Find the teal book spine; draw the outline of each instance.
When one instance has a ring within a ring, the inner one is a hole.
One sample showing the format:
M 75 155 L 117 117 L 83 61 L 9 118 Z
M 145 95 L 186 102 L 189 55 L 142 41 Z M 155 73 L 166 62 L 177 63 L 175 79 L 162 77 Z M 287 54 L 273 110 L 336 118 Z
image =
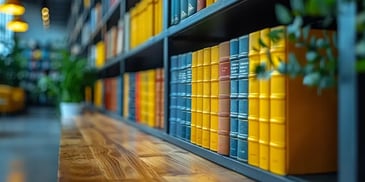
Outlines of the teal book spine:
M 188 0 L 180 0 L 180 8 L 181 6 L 180 13 L 180 20 L 182 20 L 186 18 L 187 16 L 188 18 Z
M 238 132 L 237 139 L 238 137 L 237 150 L 237 159 L 243 162 L 247 162 L 248 158 L 248 145 L 247 141 L 248 135 L 248 94 L 249 96 L 248 89 L 249 80 L 248 77 L 249 72 L 248 49 L 248 35 L 243 36 L 239 37 L 239 52 L 238 56 L 239 62 L 238 87 Z
M 196 13 L 197 11 L 197 0 L 188 0 L 188 16 L 190 16 Z
M 186 129 L 185 134 L 185 139 L 189 142 L 190 142 L 191 132 L 191 95 L 192 89 L 191 91 L 192 73 L 192 68 L 191 70 L 192 62 L 192 52 L 188 52 L 187 54 L 186 52 L 186 62 L 185 67 L 186 71 L 185 90 L 185 98 L 186 96 L 185 103 L 185 113 L 186 111 L 185 118 Z
M 230 40 L 230 154 L 229 154 L 231 158 L 237 158 L 237 146 L 238 138 L 237 140 L 238 126 L 238 79 L 239 69 L 238 50 L 238 46 L 239 46 L 237 37 L 234 39 Z

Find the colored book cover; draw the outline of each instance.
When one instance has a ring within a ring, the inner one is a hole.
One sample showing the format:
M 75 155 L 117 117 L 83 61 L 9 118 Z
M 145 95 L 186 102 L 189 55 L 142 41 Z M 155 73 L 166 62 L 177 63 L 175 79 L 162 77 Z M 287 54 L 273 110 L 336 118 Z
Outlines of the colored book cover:
M 259 83 L 259 132 L 259 149 L 260 147 L 259 155 L 259 167 L 265 170 L 269 170 L 269 137 L 270 133 L 269 126 L 269 121 L 270 97 L 269 99 L 270 93 L 270 80 L 260 80 Z M 270 62 L 267 55 L 267 51 L 269 51 L 270 47 L 270 39 L 268 35 L 270 31 L 269 27 L 264 29 L 260 30 L 260 38 L 265 46 L 260 46 L 260 63 L 266 65 L 268 69 L 270 66 Z
M 180 0 L 180 8 L 181 6 L 180 14 L 180 18 L 181 20 L 185 19 L 188 15 L 188 0 Z
M 178 24 L 180 22 L 180 18 L 181 8 L 180 0 L 171 0 L 176 2 L 173 3 L 175 4 L 174 9 L 175 7 L 174 14 L 174 24 Z
M 211 72 L 210 70 L 211 76 L 210 75 L 211 81 L 211 98 L 210 123 L 210 150 L 217 152 L 218 148 L 218 122 L 219 116 L 218 118 L 219 110 L 219 46 L 217 45 L 212 47 L 211 48 Z
M 192 62 L 192 54 L 193 53 L 189 52 L 187 53 L 186 54 L 186 62 L 185 67 L 186 71 L 185 90 L 185 105 L 186 103 L 185 108 L 186 115 L 185 113 L 186 131 L 186 135 L 185 139 L 188 141 L 190 141 L 191 135 L 191 111 L 192 97 L 191 99 L 192 92 L 191 88 L 192 84 L 192 68 L 191 70 Z
M 249 97 L 249 104 L 248 127 L 249 125 L 248 134 L 248 163 L 254 166 L 259 166 L 259 82 L 256 78 L 255 69 L 258 64 L 260 64 L 260 53 L 259 55 L 260 46 L 259 42 L 260 36 L 260 32 L 256 31 L 249 34 Z
M 199 50 L 198 49 L 197 58 L 197 116 L 196 129 L 196 133 L 197 145 L 201 146 L 202 144 L 202 136 L 203 116 L 203 77 L 204 73 L 203 69 L 204 55 L 203 49 Z
M 197 94 L 198 96 L 197 89 L 197 51 L 196 51 L 192 53 L 192 62 L 191 66 L 192 74 L 192 79 L 191 84 L 192 82 L 191 99 L 191 137 L 190 139 L 191 143 L 195 144 L 197 143 L 196 140 L 197 136 L 196 135 L 197 114 Z
M 130 100 L 129 95 L 130 87 L 128 87 L 132 84 L 129 83 L 130 77 L 129 79 L 129 75 L 128 73 L 124 73 L 123 76 L 124 81 L 123 94 L 123 114 L 122 114 L 124 118 L 128 118 L 129 112 L 129 107 L 128 102 L 129 104 L 129 98 Z
M 249 91 L 248 93 L 249 78 L 248 80 L 249 70 L 248 52 L 249 39 L 248 41 L 249 35 L 244 35 L 239 38 L 239 53 L 238 55 L 239 59 L 238 90 L 238 132 L 237 157 L 238 161 L 247 162 L 248 158 L 248 145 L 247 141 L 248 133 L 248 97 Z
M 206 0 L 206 5 L 207 7 L 213 4 L 214 2 L 214 0 Z
M 197 0 L 188 0 L 188 16 L 190 16 L 195 13 L 196 13 L 197 9 Z
M 205 8 L 206 6 L 206 0 L 197 0 L 197 11 L 199 11 Z
M 302 79 L 291 79 L 277 72 L 273 72 L 270 82 L 270 147 L 269 151 L 270 171 L 276 174 L 284 175 L 287 174 L 304 174 L 333 172 L 337 170 L 337 121 L 337 113 L 337 94 L 336 89 L 323 90 L 319 96 L 317 90 L 303 85 Z M 273 66 L 278 66 L 281 60 L 286 61 L 289 54 L 294 52 L 300 64 L 306 63 L 305 57 L 307 51 L 305 47 L 298 47 L 290 42 L 285 27 L 281 26 L 270 29 L 272 31 L 283 30 L 284 34 L 283 39 L 277 42 L 271 42 L 270 52 L 273 59 Z M 308 34 L 320 38 L 324 36 L 324 30 L 310 30 Z M 326 31 L 327 35 L 331 37 L 332 31 Z M 334 44 L 330 42 L 331 47 Z
M 219 79 L 219 110 L 218 117 L 219 115 L 218 128 L 218 153 L 224 155 L 229 155 L 230 143 L 229 145 L 230 115 L 230 64 L 229 60 L 230 56 L 230 43 L 231 42 L 227 41 L 219 44 Z
M 177 99 L 178 101 L 177 94 L 177 84 L 178 76 L 177 72 L 178 66 L 178 57 L 176 56 L 171 56 L 170 61 L 171 59 L 170 70 L 171 75 L 170 82 L 170 112 L 169 125 L 169 129 L 170 135 L 175 136 L 176 136 L 176 125 L 177 125 L 176 121 L 178 116 L 177 115 L 178 110 L 177 107 Z
M 210 100 L 211 102 L 210 93 L 210 89 L 211 91 L 210 85 L 211 75 L 210 73 L 211 51 L 210 47 L 203 49 L 203 109 L 203 113 L 202 134 L 202 146 L 205 148 L 209 149 L 210 141 Z
M 237 146 L 238 138 L 237 140 L 238 126 L 238 81 L 239 63 L 238 56 L 239 48 L 238 39 L 236 38 L 230 40 L 230 154 L 229 154 L 231 158 L 237 158 Z

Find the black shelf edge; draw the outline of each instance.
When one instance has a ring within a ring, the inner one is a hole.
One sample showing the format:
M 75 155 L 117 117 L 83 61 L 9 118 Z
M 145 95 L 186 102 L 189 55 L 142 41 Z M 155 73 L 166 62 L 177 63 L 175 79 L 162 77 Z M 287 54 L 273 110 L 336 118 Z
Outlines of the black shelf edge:
M 125 54 L 124 59 L 129 59 L 133 57 L 147 49 L 155 45 L 159 42 L 163 40 L 167 35 L 167 31 L 162 31 L 161 33 L 157 35 L 152 37 L 148 40 L 137 47 L 133 49 L 130 50 Z
M 99 71 L 103 71 L 106 70 L 111 67 L 120 62 L 122 62 L 124 55 L 124 53 L 121 53 L 116 56 L 110 59 L 108 59 L 103 67 L 99 69 Z
M 168 34 L 169 36 L 173 36 L 178 33 L 187 29 L 195 24 L 196 24 L 210 16 L 236 3 L 243 3 L 249 0 L 221 0 L 223 1 L 218 1 L 207 7 L 201 10 L 181 21 L 180 22 L 179 24 L 170 26 L 168 29 Z
M 287 176 L 280 176 L 261 169 L 235 160 L 203 148 L 172 136 L 157 129 L 153 128 L 131 121 L 127 120 L 113 112 L 108 111 L 104 109 L 98 108 L 98 111 L 110 117 L 123 122 L 138 129 L 143 132 L 159 138 L 193 153 L 210 161 L 234 171 L 238 173 L 248 177 L 259 181 L 282 182 L 288 182 L 295 181 Z

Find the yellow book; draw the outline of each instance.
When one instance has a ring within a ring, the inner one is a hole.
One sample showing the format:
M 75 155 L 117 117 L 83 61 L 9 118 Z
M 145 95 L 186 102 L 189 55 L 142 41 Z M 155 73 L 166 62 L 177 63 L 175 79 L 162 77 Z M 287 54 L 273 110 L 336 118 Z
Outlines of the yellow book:
M 196 144 L 196 137 L 197 139 L 196 133 L 197 115 L 197 76 L 197 56 L 198 52 L 196 51 L 192 53 L 192 65 L 191 70 L 192 68 L 192 84 L 191 103 L 191 143 Z
M 203 49 L 203 114 L 202 135 L 202 146 L 209 149 L 210 141 L 210 104 L 211 106 L 210 99 L 211 101 L 210 94 L 210 83 L 211 77 L 210 73 L 211 51 L 210 47 Z
M 96 81 L 94 87 L 94 105 L 97 107 L 102 107 L 103 105 L 103 86 L 102 79 L 101 81 L 100 79 Z
M 156 72 L 153 68 L 153 70 L 149 70 L 147 74 L 148 84 L 148 100 L 149 104 L 148 113 L 149 117 L 148 120 L 148 124 L 150 127 L 154 127 L 156 126 L 155 123 L 156 123 L 155 118 L 156 113 L 155 112 L 155 82 Z
M 130 96 L 129 89 L 129 75 L 128 73 L 124 73 L 123 80 L 124 78 L 124 89 L 123 98 L 124 96 L 123 101 L 123 116 L 124 118 L 128 118 L 129 114 L 129 109 L 128 111 L 129 106 L 129 104 L 128 106 Z
M 282 175 L 291 174 L 303 174 L 333 172 L 337 170 L 337 94 L 335 89 L 325 90 L 318 94 L 316 88 L 310 88 L 303 85 L 303 78 L 290 79 L 288 76 L 283 75 L 278 72 L 273 72 L 270 84 L 270 170 L 274 173 Z M 278 67 L 280 60 L 287 60 L 289 53 L 294 52 L 300 64 L 306 63 L 306 48 L 299 48 L 289 41 L 286 34 L 280 42 L 272 42 L 270 50 L 274 65 Z M 311 30 L 309 34 L 318 38 L 323 37 L 323 30 Z M 286 33 L 286 28 L 282 26 L 271 28 L 271 31 L 282 30 Z M 333 32 L 327 31 L 330 37 Z
M 206 7 L 207 7 L 214 3 L 214 0 L 206 0 Z
M 260 31 L 256 31 L 249 34 L 249 92 L 248 101 L 249 105 L 248 126 L 248 163 L 254 166 L 259 166 L 259 131 L 260 133 L 259 126 L 259 82 L 256 78 L 255 70 L 256 66 L 260 64 L 260 46 L 259 42 L 260 36 Z
M 129 47 L 132 48 L 136 47 L 135 46 L 135 40 L 136 42 L 135 35 L 136 27 L 135 23 L 136 17 L 136 8 L 134 7 L 135 8 L 131 8 L 130 13 L 130 28 L 129 26 L 130 30 L 129 29 L 130 37 L 130 43 Z
M 214 46 L 212 47 L 211 48 L 211 60 L 210 58 L 211 64 L 210 69 L 211 69 L 210 73 L 211 83 L 210 81 L 211 90 L 210 94 L 211 98 L 210 117 L 210 150 L 214 151 L 216 152 L 218 148 L 218 125 L 219 99 L 219 48 L 218 46 Z
M 202 144 L 202 135 L 203 117 L 203 75 L 204 71 L 203 70 L 204 54 L 203 49 L 197 51 L 197 112 L 196 133 L 197 145 L 201 146 Z
M 270 132 L 269 127 L 269 113 L 270 105 L 269 101 L 270 91 L 270 80 L 260 80 L 259 83 L 259 111 L 259 149 L 259 167 L 268 171 L 269 167 L 269 136 Z M 271 67 L 270 66 L 270 62 L 267 56 L 267 52 L 270 48 L 270 38 L 267 36 L 270 32 L 270 28 L 266 28 L 260 31 L 260 37 L 262 41 L 267 47 L 261 46 L 260 49 L 260 64 L 266 64 L 267 68 Z
M 144 21 L 146 25 L 146 30 L 144 43 L 146 41 L 154 35 L 154 7 L 153 0 L 144 0 L 146 1 L 145 14 L 145 19 Z
M 159 0 L 158 5 L 158 33 L 162 32 L 163 28 L 163 0 Z
M 96 45 L 96 62 L 95 64 L 97 68 L 100 68 L 104 66 L 105 60 L 105 45 L 103 41 L 99 41 Z

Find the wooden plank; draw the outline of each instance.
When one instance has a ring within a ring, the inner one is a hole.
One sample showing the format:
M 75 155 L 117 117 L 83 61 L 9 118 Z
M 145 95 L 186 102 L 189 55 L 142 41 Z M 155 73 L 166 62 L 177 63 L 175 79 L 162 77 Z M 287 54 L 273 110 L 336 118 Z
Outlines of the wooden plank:
M 133 127 L 109 118 L 103 115 L 95 113 L 88 113 L 74 120 L 74 123 L 69 123 L 66 125 L 62 125 L 62 134 L 60 144 L 59 167 L 59 181 L 163 181 L 249 181 L 247 178 L 217 165 L 171 144 L 154 137 L 141 132 Z

